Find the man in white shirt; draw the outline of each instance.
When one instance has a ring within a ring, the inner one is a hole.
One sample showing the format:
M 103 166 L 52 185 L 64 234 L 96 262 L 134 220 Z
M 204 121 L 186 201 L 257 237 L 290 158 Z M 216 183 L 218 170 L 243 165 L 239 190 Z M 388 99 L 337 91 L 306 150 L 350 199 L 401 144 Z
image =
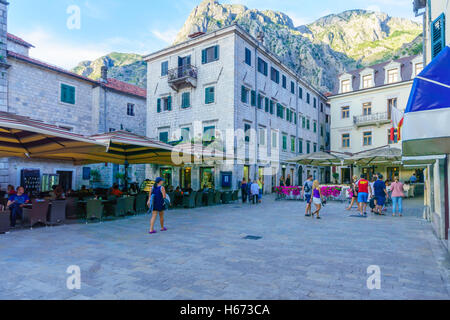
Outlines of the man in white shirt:
M 259 194 L 259 186 L 256 180 L 254 180 L 251 186 L 250 190 L 253 203 L 254 204 L 256 204 L 257 203 L 257 199 Z

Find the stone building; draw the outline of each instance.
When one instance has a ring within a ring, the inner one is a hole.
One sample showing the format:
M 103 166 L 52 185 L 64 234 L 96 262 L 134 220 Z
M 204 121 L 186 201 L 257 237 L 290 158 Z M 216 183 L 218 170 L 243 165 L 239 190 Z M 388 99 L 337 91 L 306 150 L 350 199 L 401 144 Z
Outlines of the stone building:
M 166 176 L 168 184 L 185 187 L 190 182 L 195 190 L 206 185 L 222 189 L 236 189 L 240 180 L 244 177 L 252 179 L 263 177 L 265 181 L 265 191 L 270 192 L 272 186 L 278 185 L 279 177 L 291 175 L 291 185 L 301 184 L 309 173 L 324 181 L 327 175 L 316 167 L 303 167 L 285 161 L 302 153 L 309 153 L 330 147 L 325 119 L 329 120 L 327 98 L 301 78 L 258 40 L 236 24 L 207 34 L 199 33 L 191 35 L 187 41 L 145 56 L 148 68 L 147 92 L 148 118 L 147 135 L 164 141 L 195 140 L 219 142 L 226 153 L 236 153 L 238 160 L 221 164 L 199 165 L 188 165 L 183 168 L 149 166 L 147 175 L 152 178 L 159 175 Z M 223 177 L 232 174 L 231 185 L 222 185 Z
M 29 51 L 33 46 L 22 39 L 6 32 L 7 3 L 0 1 L 0 10 L 2 21 L 0 54 L 3 58 L 0 64 L 1 79 L 0 84 L 0 110 L 28 117 L 58 126 L 68 131 L 87 136 L 115 130 L 126 130 L 143 136 L 146 132 L 146 91 L 138 87 L 107 77 L 107 69 L 103 69 L 103 78 L 98 82 L 42 61 L 30 57 Z M 59 175 L 60 182 L 66 188 L 78 188 L 82 185 L 92 185 L 89 179 L 83 180 L 83 168 L 66 162 L 54 162 L 12 158 L 0 160 L 0 187 L 5 188 L 7 184 L 19 185 L 23 183 L 24 171 L 36 171 L 42 181 L 49 179 L 50 175 Z M 117 165 L 104 164 L 91 166 L 91 169 L 98 170 L 102 178 L 95 186 L 109 186 L 117 180 L 116 174 L 125 169 Z M 145 177 L 145 166 L 132 166 L 130 176 L 133 181 L 142 181 Z
M 398 133 L 395 129 L 394 140 L 391 139 L 390 129 L 392 128 L 391 113 L 393 107 L 405 110 L 414 78 L 423 68 L 423 58 L 420 54 L 402 58 L 345 73 L 339 77 L 339 89 L 329 99 L 331 106 L 331 116 L 332 120 L 331 131 L 331 149 L 334 151 L 356 153 L 388 145 L 401 149 L 401 143 L 398 139 Z M 389 164 L 382 166 L 362 168 L 361 171 L 370 177 L 377 172 L 382 173 L 387 179 L 392 180 L 394 175 L 399 175 L 401 180 L 408 180 L 413 171 L 410 169 L 402 168 L 397 164 Z M 337 169 L 342 182 L 350 182 L 350 167 L 342 167 Z M 354 174 L 360 174 L 357 169 Z

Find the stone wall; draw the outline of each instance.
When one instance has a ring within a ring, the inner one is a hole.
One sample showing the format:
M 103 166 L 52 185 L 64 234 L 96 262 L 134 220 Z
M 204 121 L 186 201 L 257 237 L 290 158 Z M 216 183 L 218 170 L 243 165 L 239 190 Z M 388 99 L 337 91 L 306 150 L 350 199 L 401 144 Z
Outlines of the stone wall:
M 7 100 L 7 89 L 8 67 L 6 58 L 7 56 L 6 50 L 7 48 L 7 1 L 0 0 L 0 111 L 8 111 Z M 8 184 L 8 178 L 9 164 L 8 159 L 0 159 L 0 189 L 5 190 Z

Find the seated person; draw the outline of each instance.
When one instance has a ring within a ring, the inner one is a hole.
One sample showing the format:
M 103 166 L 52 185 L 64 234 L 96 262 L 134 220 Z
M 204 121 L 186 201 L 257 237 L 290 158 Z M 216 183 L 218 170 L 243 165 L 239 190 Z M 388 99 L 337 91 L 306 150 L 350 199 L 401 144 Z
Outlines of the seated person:
M 10 220 L 11 224 L 11 227 L 14 228 L 16 224 L 16 220 L 17 216 L 20 216 L 20 219 L 23 219 L 23 212 L 22 207 L 23 209 L 24 205 L 29 203 L 30 201 L 29 197 L 24 193 L 24 188 L 20 186 L 17 189 L 17 193 L 10 196 L 8 200 L 7 207 L 10 208 L 11 212 Z
M 89 192 L 84 184 L 81 188 L 80 193 L 81 194 L 88 194 Z
M 137 184 L 133 184 L 135 183 L 131 184 L 130 188 L 129 189 L 129 194 L 132 195 L 137 195 L 139 193 L 138 190 Z
M 191 189 L 191 184 L 188 184 L 187 188 L 184 188 L 183 191 L 185 194 L 191 194 L 193 191 L 192 187 Z
M 112 189 L 111 194 L 112 195 L 119 197 L 123 195 L 123 193 L 124 192 L 120 191 L 118 184 L 114 184 Z
M 52 200 L 60 200 L 65 199 L 64 195 L 64 191 L 62 187 L 59 184 L 53 191 L 53 195 Z
M 12 196 L 12 195 L 16 194 L 16 192 L 14 186 L 10 185 L 8 185 L 7 190 L 7 192 L 8 196 Z

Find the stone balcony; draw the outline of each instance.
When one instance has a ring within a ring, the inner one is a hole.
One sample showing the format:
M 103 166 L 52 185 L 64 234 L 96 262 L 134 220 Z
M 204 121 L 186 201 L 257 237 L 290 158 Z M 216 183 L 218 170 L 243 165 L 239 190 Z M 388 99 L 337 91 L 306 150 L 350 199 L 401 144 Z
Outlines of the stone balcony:
M 196 88 L 197 84 L 198 71 L 196 67 L 191 65 L 182 66 L 168 71 L 168 82 L 171 88 L 177 92 L 181 89 L 187 87 L 191 87 Z
M 374 125 L 380 126 L 381 125 L 386 124 L 391 122 L 390 116 L 388 112 L 384 112 L 386 113 L 376 113 L 368 115 L 355 116 L 353 121 L 355 126 L 358 127 Z

